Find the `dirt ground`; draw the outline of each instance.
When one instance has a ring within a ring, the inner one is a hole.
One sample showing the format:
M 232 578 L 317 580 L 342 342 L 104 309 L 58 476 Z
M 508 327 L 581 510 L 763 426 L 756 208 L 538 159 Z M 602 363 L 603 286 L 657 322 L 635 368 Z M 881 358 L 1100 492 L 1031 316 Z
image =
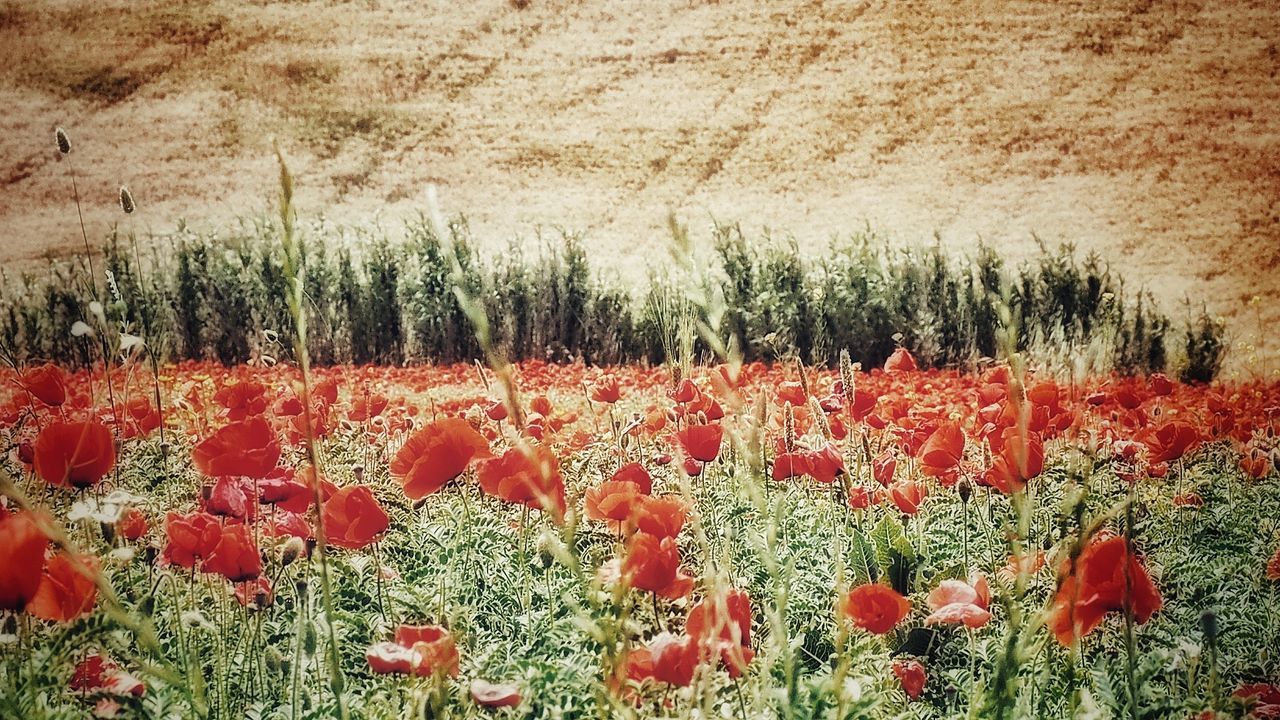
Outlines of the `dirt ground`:
M 1280 322 L 1280 11 L 1268 0 L 1208 2 L 879 1 L 875 2 L 611 1 L 574 2 L 535 0 L 296 2 L 23 0 L 0 8 L 0 261 L 11 265 L 80 245 L 67 164 L 54 151 L 53 127 L 67 127 L 90 232 L 100 235 L 122 218 L 114 199 L 119 184 L 129 185 L 141 207 L 131 227 L 168 232 L 180 219 L 204 229 L 263 212 L 276 191 L 271 142 L 278 139 L 298 175 L 300 210 L 344 223 L 395 225 L 424 207 L 425 187 L 436 184 L 446 213 L 465 213 L 476 236 L 494 251 L 558 227 L 582 232 L 599 265 L 638 278 L 664 254 L 667 211 L 675 211 L 705 241 L 712 218 L 794 237 L 802 247 L 819 253 L 831 237 L 869 226 L 899 243 L 933 242 L 964 252 L 983 239 L 1016 260 L 1063 241 L 1102 255 L 1134 285 L 1147 285 L 1178 319 L 1183 298 L 1206 302 L 1231 323 L 1233 341 L 1275 354 L 1280 344 L 1265 328 Z M 1236 359 L 1247 372 L 1250 350 L 1243 346 Z

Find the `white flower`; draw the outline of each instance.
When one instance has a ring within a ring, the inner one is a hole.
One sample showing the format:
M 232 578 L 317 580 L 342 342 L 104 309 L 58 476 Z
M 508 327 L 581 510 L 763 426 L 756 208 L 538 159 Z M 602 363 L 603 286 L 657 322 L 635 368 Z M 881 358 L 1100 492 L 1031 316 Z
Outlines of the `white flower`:
M 143 339 L 135 335 L 125 333 L 121 333 L 119 347 L 122 355 L 136 348 L 140 348 L 145 346 Z
M 76 321 L 72 326 L 71 331 L 72 337 L 81 337 L 92 334 L 92 330 L 90 326 L 83 321 Z

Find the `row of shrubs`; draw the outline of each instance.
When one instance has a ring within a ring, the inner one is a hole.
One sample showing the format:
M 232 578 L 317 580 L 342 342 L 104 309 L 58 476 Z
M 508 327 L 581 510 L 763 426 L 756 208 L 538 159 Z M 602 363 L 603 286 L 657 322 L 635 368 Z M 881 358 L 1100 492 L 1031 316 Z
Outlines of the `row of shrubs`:
M 1095 255 L 1082 260 L 1066 245 L 1016 269 L 1007 266 L 990 247 L 980 246 L 972 257 L 949 257 L 937 246 L 900 249 L 869 233 L 834 241 L 826 255 L 806 257 L 793 242 L 748 237 L 735 224 L 715 227 L 714 251 L 688 261 L 700 271 L 695 285 L 661 267 L 651 268 L 646 283 L 595 270 L 578 237 L 565 235 L 527 255 L 518 245 L 493 256 L 479 254 L 464 221 L 450 223 L 445 239 L 422 220 L 394 238 L 383 230 L 316 227 L 307 232 L 305 262 L 312 361 L 319 364 L 456 362 L 482 358 L 482 349 L 455 292 L 455 285 L 485 309 L 494 345 L 510 359 L 580 360 L 587 363 L 662 362 L 678 352 L 705 353 L 706 344 L 688 329 L 707 316 L 748 360 L 799 359 L 812 364 L 831 364 L 843 348 L 866 366 L 881 364 L 899 343 L 930 367 L 968 367 L 996 354 L 1001 325 L 1012 322 L 1020 349 L 1064 363 L 1088 356 L 1091 370 L 1135 372 L 1176 371 L 1187 381 L 1210 381 L 1220 369 L 1225 349 L 1222 327 L 1201 308 L 1176 324 L 1142 291 L 1130 293 Z M 92 294 L 101 295 L 108 324 L 122 323 L 164 359 L 211 359 L 234 364 L 265 356 L 285 359 L 291 346 L 278 230 L 268 222 L 247 222 L 222 237 L 183 230 L 143 243 L 116 233 L 104 244 L 106 277 L 91 288 L 83 259 L 50 262 L 45 270 L 6 279 L 0 314 L 6 350 L 15 361 L 50 360 L 81 366 L 101 356 L 101 346 L 72 335 L 75 321 L 93 321 L 86 307 Z

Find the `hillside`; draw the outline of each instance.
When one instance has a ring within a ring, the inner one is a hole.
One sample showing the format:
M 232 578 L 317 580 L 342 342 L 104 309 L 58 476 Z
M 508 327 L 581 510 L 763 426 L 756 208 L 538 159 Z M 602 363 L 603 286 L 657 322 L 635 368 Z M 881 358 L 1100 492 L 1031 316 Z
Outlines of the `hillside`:
M 711 217 L 794 236 L 803 248 L 820 251 L 829 237 L 869 225 L 901 243 L 930 241 L 963 251 L 984 240 L 1016 259 L 1063 240 L 1102 254 L 1134 284 L 1147 285 L 1177 318 L 1182 298 L 1203 299 L 1232 322 L 1236 340 L 1255 342 L 1260 325 L 1280 323 L 1280 23 L 1267 2 L 776 2 L 598 2 L 226 2 L 40 0 L 0 6 L 0 218 L 1 260 L 11 263 L 80 246 L 67 169 L 53 150 L 52 129 L 67 127 L 87 221 L 98 236 L 121 217 L 113 202 L 118 185 L 129 185 L 141 206 L 133 227 L 167 231 L 181 218 L 203 228 L 261 212 L 275 191 L 271 139 L 278 139 L 299 175 L 301 210 L 343 222 L 388 224 L 422 209 L 425 185 L 436 183 L 446 211 L 466 214 L 477 237 L 499 249 L 517 235 L 532 243 L 539 228 L 581 231 L 602 265 L 636 276 L 663 251 L 667 210 L 675 210 L 704 239 Z

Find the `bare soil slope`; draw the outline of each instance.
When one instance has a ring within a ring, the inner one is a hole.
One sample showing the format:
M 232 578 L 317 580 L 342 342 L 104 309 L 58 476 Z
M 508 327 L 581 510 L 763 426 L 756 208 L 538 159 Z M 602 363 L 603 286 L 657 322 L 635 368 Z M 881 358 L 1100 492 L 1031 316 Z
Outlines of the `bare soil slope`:
M 466 213 L 477 236 L 494 248 L 554 226 L 583 232 L 598 262 L 636 276 L 663 251 L 667 210 L 674 210 L 704 238 L 710 217 L 795 236 L 802 247 L 820 251 L 830 237 L 869 225 L 901 243 L 940 241 L 961 251 L 984 239 L 1015 259 L 1038 252 L 1035 237 L 1098 251 L 1135 283 L 1148 285 L 1173 313 L 1184 296 L 1208 300 L 1248 341 L 1262 322 L 1280 323 L 1280 17 L 1267 0 L 1216 2 L 951 2 L 557 1 L 539 0 L 292 2 L 37 0 L 0 5 L 0 261 L 23 260 L 80 244 L 66 171 L 53 149 L 52 128 L 67 127 L 90 228 L 100 233 L 121 217 L 113 202 L 117 186 L 128 184 L 142 206 L 134 225 L 169 231 L 180 217 L 204 228 L 262 211 L 275 191 L 271 139 L 279 139 L 299 176 L 302 210 L 344 222 L 393 224 L 423 207 L 425 185 L 438 184 L 445 211 Z

